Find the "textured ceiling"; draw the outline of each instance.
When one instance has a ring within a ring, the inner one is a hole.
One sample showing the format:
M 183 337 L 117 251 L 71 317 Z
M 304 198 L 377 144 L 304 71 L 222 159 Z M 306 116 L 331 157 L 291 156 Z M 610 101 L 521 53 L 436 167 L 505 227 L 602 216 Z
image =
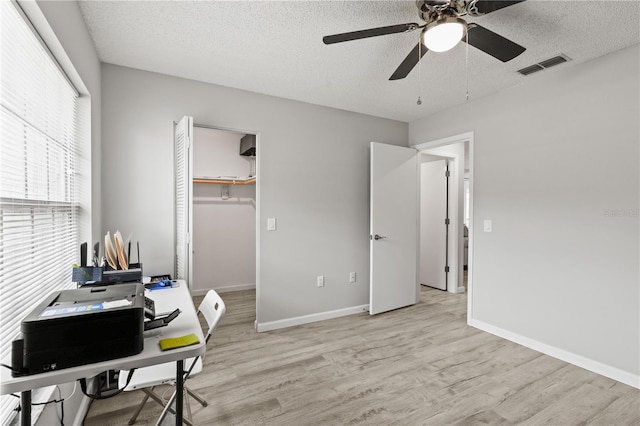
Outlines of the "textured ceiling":
M 408 122 L 463 103 L 467 87 L 471 100 L 512 86 L 522 84 L 563 67 L 569 67 L 640 42 L 640 1 L 526 1 L 478 18 L 467 17 L 469 22 L 475 22 L 528 48 L 523 54 L 505 64 L 470 46 L 467 53 L 463 42 L 447 53 L 428 52 L 405 80 L 389 81 L 389 77 L 418 41 L 419 31 L 384 36 L 325 46 L 321 38 L 326 35 L 409 22 L 420 23 L 414 1 L 89 1 L 78 2 L 102 62 L 177 76 L 270 95 Z M 567 55 L 573 61 L 526 77 L 517 74 L 517 70 L 561 53 Z M 415 103 L 419 95 L 422 105 Z

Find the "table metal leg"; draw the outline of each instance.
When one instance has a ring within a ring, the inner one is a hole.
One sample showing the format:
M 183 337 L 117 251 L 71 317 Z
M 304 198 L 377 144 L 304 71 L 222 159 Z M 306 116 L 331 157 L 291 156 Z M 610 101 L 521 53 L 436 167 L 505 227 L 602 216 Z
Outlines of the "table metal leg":
M 31 390 L 21 392 L 21 398 L 20 409 L 21 407 L 20 416 L 20 426 L 31 426 Z
M 176 399 L 175 403 L 176 419 L 176 426 L 182 426 L 183 414 L 183 401 L 184 379 L 184 361 L 180 359 L 177 363 L 176 372 Z

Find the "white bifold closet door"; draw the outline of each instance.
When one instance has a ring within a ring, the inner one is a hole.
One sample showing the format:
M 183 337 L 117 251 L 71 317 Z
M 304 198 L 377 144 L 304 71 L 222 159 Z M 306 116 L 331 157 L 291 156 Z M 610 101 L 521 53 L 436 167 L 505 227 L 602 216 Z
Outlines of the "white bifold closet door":
M 193 224 L 191 207 L 193 196 L 193 159 L 192 155 L 193 123 L 193 117 L 184 116 L 175 126 L 174 132 L 175 148 L 175 178 L 176 188 L 175 192 L 176 200 L 175 226 L 176 234 L 175 238 L 176 244 L 175 279 L 183 279 L 189 287 L 192 273 L 192 236 Z

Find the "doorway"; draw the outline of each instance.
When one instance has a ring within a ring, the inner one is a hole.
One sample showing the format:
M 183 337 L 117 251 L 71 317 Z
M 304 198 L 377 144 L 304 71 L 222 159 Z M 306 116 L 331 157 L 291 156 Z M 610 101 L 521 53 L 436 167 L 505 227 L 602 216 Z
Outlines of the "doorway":
M 447 291 L 454 293 L 468 291 L 468 309 L 470 313 L 472 297 L 473 255 L 472 251 L 473 241 L 473 132 L 424 143 L 413 145 L 422 155 L 431 155 L 449 159 L 450 182 L 449 207 L 449 246 L 447 251 L 449 259 L 448 286 Z
M 448 239 L 449 235 L 449 158 L 421 153 L 419 157 L 420 200 L 419 205 L 420 240 L 419 245 L 418 276 L 419 284 L 440 290 L 447 291 L 449 286 L 449 262 L 448 249 L 449 243 Z
M 255 135 L 240 132 L 210 128 L 195 124 L 193 135 L 193 244 L 192 248 L 193 268 L 191 279 L 191 289 L 193 294 L 204 294 L 211 288 L 219 293 L 255 289 L 256 277 L 256 232 Z M 249 148 L 242 149 L 244 143 L 249 146 L 253 137 L 254 144 L 253 151 Z
M 406 147 L 371 142 L 370 189 L 370 300 L 369 310 L 372 315 L 417 303 L 420 297 L 420 288 L 418 276 L 419 264 L 419 233 L 418 204 L 420 200 L 418 184 L 419 156 L 426 154 L 448 158 L 451 171 L 450 220 L 449 244 L 446 253 L 450 260 L 448 274 L 449 279 L 448 292 L 457 293 L 465 291 L 463 261 L 464 257 L 463 224 L 464 200 L 464 172 L 468 167 L 470 182 L 470 224 L 472 220 L 473 133 L 447 139 Z M 469 255 L 469 284 L 472 276 L 472 254 L 470 250 Z M 472 229 L 470 229 L 469 245 L 472 249 Z M 395 206 L 404 206 L 400 210 Z
M 258 229 L 260 200 L 259 133 L 228 129 L 192 123 L 194 118 L 186 116 L 174 125 L 175 138 L 176 222 L 176 263 L 175 276 L 179 279 L 184 279 L 194 295 L 205 294 L 210 288 L 220 292 L 253 289 L 259 290 L 258 280 L 259 274 Z

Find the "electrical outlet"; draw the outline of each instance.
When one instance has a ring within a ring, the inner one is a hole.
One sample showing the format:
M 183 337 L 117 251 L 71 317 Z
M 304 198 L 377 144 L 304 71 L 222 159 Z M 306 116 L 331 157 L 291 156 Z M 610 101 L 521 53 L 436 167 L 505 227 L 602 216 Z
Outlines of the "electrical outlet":
M 324 287 L 324 276 L 320 275 L 321 276 L 317 276 L 317 287 Z
M 356 272 L 350 272 L 349 277 L 349 282 L 351 283 L 355 283 L 356 281 Z

